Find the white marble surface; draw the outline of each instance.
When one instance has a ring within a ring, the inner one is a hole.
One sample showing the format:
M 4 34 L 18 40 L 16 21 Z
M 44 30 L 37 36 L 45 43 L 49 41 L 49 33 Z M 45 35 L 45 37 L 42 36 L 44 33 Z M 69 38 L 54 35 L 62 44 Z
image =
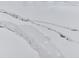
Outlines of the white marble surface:
M 49 2 L 0 2 L 0 9 L 5 9 L 7 11 L 17 14 L 23 16 L 21 17 L 30 18 L 32 20 L 36 20 L 47 21 L 53 23 L 59 24 L 65 26 L 72 27 L 70 28 L 75 28 L 79 29 L 79 28 L 78 24 L 79 26 L 78 20 L 79 22 L 79 10 L 78 1 L 77 3 L 65 2 L 66 3 L 62 2 L 61 3 L 59 2 L 56 3 L 52 2 L 47 3 Z M 5 28 L 2 29 L 1 27 L 0 32 L 0 48 L 1 46 L 0 50 L 1 54 L 0 52 L 0 57 L 39 57 L 39 56 L 38 52 L 33 49 L 23 38 L 19 36 Z M 66 40 L 65 39 L 60 37 L 57 33 L 49 31 L 42 27 L 37 26 L 33 24 L 29 23 L 22 22 L 17 19 L 15 19 L 11 17 L 8 15 L 0 13 L 0 20 L 3 21 L 9 21 L 13 23 L 18 24 L 18 25 L 23 27 L 23 25 L 27 26 L 29 24 L 29 25 L 33 26 L 46 35 L 51 39 L 51 43 L 56 45 L 57 48 L 61 51 L 65 58 L 66 57 L 74 57 L 72 58 L 77 57 L 75 58 L 79 57 L 79 51 L 78 53 L 79 48 L 79 44 L 74 42 L 70 42 Z M 75 32 L 71 31 L 61 28 L 49 25 L 46 25 L 49 27 L 57 30 L 66 35 L 72 39 L 78 42 L 79 40 L 78 41 L 79 37 L 79 32 Z M 34 39 L 40 39 L 38 38 L 39 36 L 38 30 L 37 32 L 34 32 L 37 37 L 33 36 Z M 29 34 L 30 32 L 29 36 L 34 34 L 33 33 L 33 31 L 31 35 L 30 31 L 27 31 L 32 27 L 30 27 L 28 26 L 27 28 L 28 30 L 26 30 Z M 52 50 L 53 53 L 56 50 Z M 37 34 L 38 32 L 38 36 Z

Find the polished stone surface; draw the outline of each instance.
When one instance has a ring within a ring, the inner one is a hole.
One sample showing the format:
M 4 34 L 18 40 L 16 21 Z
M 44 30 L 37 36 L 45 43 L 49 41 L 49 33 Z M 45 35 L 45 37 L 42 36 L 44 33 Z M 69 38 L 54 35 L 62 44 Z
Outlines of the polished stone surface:
M 0 57 L 31 57 L 29 58 L 35 57 L 58 57 L 56 58 L 63 57 L 74 57 L 72 58 L 77 57 L 75 58 L 79 57 L 79 51 L 78 53 L 79 47 L 79 38 L 78 34 L 79 36 L 79 31 L 71 31 L 70 29 L 62 28 L 62 26 L 67 26 L 66 27 L 79 29 L 79 22 L 78 24 L 79 18 L 79 2 L 25 2 L 21 1 L 23 2 L 0 2 L 0 12 L 1 10 L 1 9 L 6 10 L 8 12 L 16 14 L 22 16 L 22 17 L 27 19 L 27 18 L 33 21 L 38 24 L 38 23 L 40 24 L 44 24 L 44 25 L 49 27 L 65 35 L 66 37 L 66 38 L 64 38 L 60 37 L 58 33 L 54 31 L 46 30 L 48 29 L 43 26 L 40 26 L 30 22 L 24 22 L 20 20 L 16 19 L 9 15 L 4 13 L 0 13 L 0 26 L 2 26 L 4 27 L 0 29 L 0 50 L 1 54 L 0 52 Z M 40 23 L 37 21 L 35 20 L 43 21 L 47 21 L 47 22 L 56 24 L 61 25 L 61 26 L 53 26 L 48 24 Z M 71 39 L 67 40 L 66 41 L 67 36 L 69 38 Z M 20 28 L 20 29 L 18 28 L 19 26 Z M 52 48 L 53 50 L 50 49 Z M 21 32 L 20 30 L 21 28 Z M 48 39 L 49 37 L 49 41 Z M 52 53 L 50 53 L 51 51 Z M 34 41 L 31 41 L 32 40 Z M 48 47 L 50 48 L 47 48 Z M 52 55 L 53 53 L 53 56 Z

